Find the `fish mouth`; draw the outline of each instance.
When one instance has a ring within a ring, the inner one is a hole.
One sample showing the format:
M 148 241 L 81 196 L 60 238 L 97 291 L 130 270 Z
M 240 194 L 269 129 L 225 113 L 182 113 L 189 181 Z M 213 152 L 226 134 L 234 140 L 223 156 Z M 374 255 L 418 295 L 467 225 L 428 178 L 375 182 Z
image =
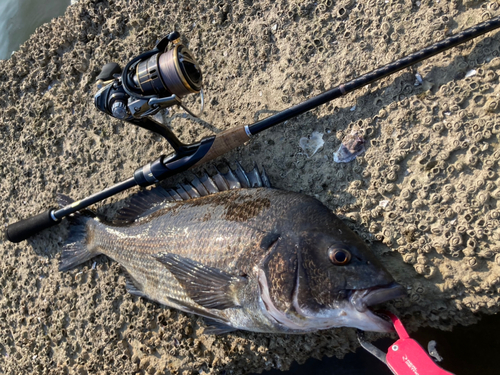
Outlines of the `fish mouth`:
M 396 298 L 400 298 L 406 295 L 404 288 L 400 285 L 394 282 L 388 285 L 380 287 L 376 287 L 360 290 L 353 290 L 350 296 L 349 300 L 351 304 L 359 313 L 363 313 L 366 317 L 374 326 L 370 330 L 382 332 L 390 332 L 394 331 L 393 324 L 386 317 L 371 310 L 370 307 L 383 303 Z
M 368 307 L 388 301 L 397 298 L 403 297 L 405 294 L 404 288 L 400 285 L 394 282 L 386 286 L 380 287 L 375 287 L 367 289 L 359 290 L 354 290 L 349 298 L 352 305 L 360 312 L 366 312 L 368 309 Z

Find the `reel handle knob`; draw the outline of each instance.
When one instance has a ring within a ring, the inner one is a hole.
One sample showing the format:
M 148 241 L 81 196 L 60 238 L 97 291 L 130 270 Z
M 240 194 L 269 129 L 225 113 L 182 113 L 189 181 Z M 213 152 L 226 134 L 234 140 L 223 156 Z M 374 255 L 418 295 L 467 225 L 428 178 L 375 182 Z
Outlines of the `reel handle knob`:
M 180 33 L 176 31 L 174 31 L 169 34 L 168 33 L 167 39 L 171 42 L 175 41 L 175 40 L 180 38 Z
M 96 78 L 96 80 L 108 81 L 114 79 L 114 75 L 117 74 L 121 74 L 122 70 L 118 64 L 113 62 L 105 64 L 102 68 L 101 72 Z
M 173 31 L 158 42 L 155 47 L 155 50 L 162 52 L 164 52 L 170 42 L 174 42 L 176 40 L 180 38 L 180 33 L 176 31 Z
M 125 119 L 127 116 L 127 110 L 126 105 L 123 101 L 119 100 L 118 100 L 113 103 L 111 110 L 113 117 L 117 118 L 121 120 Z

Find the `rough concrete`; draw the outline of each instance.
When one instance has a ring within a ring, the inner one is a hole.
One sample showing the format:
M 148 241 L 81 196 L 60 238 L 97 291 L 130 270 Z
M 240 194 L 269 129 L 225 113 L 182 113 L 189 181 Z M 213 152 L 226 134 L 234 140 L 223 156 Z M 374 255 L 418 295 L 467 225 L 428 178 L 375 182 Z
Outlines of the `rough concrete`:
M 169 150 L 165 141 L 154 134 L 110 118 L 93 108 L 94 82 L 102 65 L 113 60 L 123 65 L 176 28 L 202 65 L 207 103 L 202 119 L 194 121 L 176 109 L 165 119 L 183 141 L 190 142 L 234 126 L 251 123 L 500 13 L 497 1 L 294 1 L 187 1 L 85 0 L 69 7 L 65 15 L 41 27 L 9 60 L 0 62 L 1 212 L 5 226 L 54 206 L 58 191 L 79 199 L 131 176 L 135 169 Z M 408 288 L 408 297 L 388 305 L 401 316 L 411 330 L 425 325 L 447 330 L 458 324 L 473 324 L 481 315 L 499 312 L 500 262 L 499 96 L 500 38 L 499 30 L 462 45 L 265 132 L 225 157 L 249 167 L 254 162 L 264 166 L 275 186 L 315 196 L 344 218 L 371 246 L 396 279 Z M 95 374 L 135 373 L 156 374 L 243 374 L 273 368 L 287 369 L 293 360 L 345 354 L 357 346 L 354 329 L 338 329 L 298 336 L 268 335 L 238 332 L 219 337 L 202 335 L 203 320 L 126 294 L 124 277 L 117 264 L 102 256 L 66 274 L 58 271 L 58 258 L 68 230 L 66 222 L 18 245 L 2 241 L 0 254 L 0 373 Z M 365 135 L 367 151 L 351 163 L 335 164 L 332 158 L 342 139 L 354 129 Z M 299 146 L 299 140 L 315 132 L 323 133 L 324 146 L 309 158 Z M 110 215 L 129 192 L 102 203 L 100 211 Z M 415 85 L 419 73 L 423 84 Z

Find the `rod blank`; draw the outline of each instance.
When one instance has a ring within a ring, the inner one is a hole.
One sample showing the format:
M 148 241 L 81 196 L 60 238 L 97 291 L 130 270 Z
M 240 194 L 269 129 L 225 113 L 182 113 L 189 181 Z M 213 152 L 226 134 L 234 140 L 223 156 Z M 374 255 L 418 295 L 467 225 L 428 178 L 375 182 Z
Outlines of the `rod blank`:
M 339 97 L 383 78 L 447 50 L 496 29 L 500 27 L 500 15 L 490 20 L 465 30 L 453 36 L 436 43 L 419 51 L 397 60 L 332 89 L 297 105 L 289 108 L 254 124 L 248 126 L 252 136 L 275 125 L 297 116 Z

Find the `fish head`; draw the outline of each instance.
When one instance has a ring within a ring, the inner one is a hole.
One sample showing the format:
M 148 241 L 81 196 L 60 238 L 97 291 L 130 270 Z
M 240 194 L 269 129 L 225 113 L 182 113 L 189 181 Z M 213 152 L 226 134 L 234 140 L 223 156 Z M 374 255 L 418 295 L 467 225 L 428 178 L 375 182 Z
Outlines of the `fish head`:
M 373 312 L 369 307 L 404 295 L 404 290 L 393 278 L 361 239 L 346 227 L 341 231 L 348 236 L 334 236 L 330 233 L 305 233 L 301 236 L 298 256 L 296 284 L 293 299 L 293 305 L 295 310 L 300 316 L 328 324 L 329 318 L 336 324 L 357 328 L 362 330 L 388 332 L 393 330 L 392 324 Z
M 270 315 L 281 324 L 294 331 L 310 331 L 335 327 L 354 327 L 366 331 L 389 332 L 393 331 L 393 325 L 370 309 L 371 306 L 405 295 L 404 289 L 398 284 L 371 251 L 360 237 L 353 232 L 332 213 L 329 221 L 310 226 L 311 222 L 306 225 L 307 231 L 293 231 L 279 239 L 263 264 L 259 276 L 262 299 Z

